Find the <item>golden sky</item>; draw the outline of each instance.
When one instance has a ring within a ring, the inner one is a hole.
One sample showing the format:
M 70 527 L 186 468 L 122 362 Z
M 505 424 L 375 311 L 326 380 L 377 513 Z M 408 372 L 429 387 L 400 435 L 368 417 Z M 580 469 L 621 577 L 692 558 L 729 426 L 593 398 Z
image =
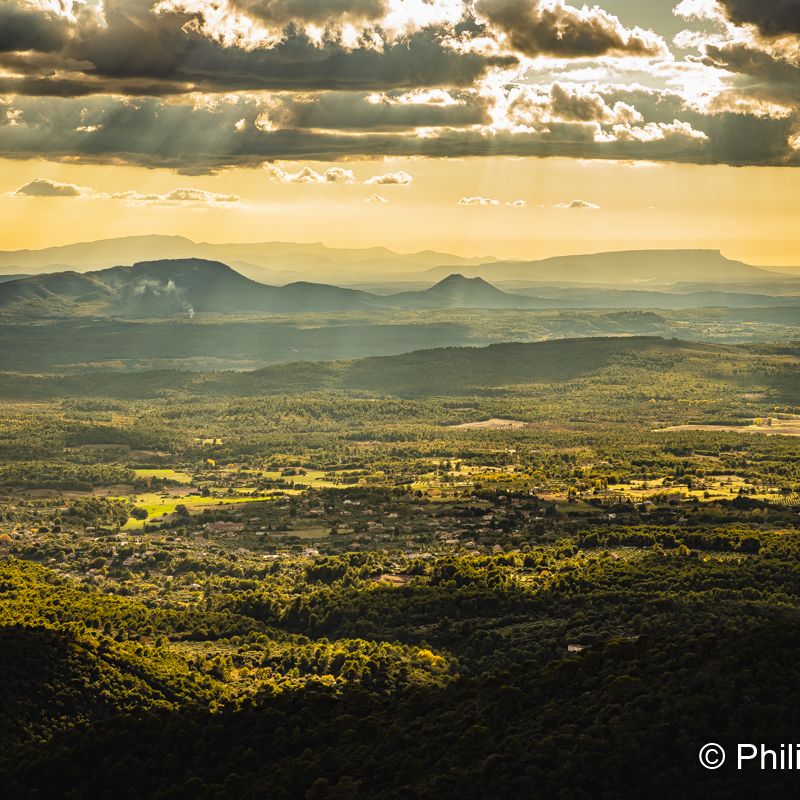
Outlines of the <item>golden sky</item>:
M 558 254 L 634 248 L 720 248 L 727 256 L 756 264 L 800 265 L 800 233 L 796 211 L 800 206 L 800 182 L 795 171 L 788 169 L 529 158 L 405 159 L 354 161 L 341 166 L 353 171 L 354 182 L 285 183 L 275 179 L 266 168 L 235 168 L 210 176 L 180 176 L 171 171 L 128 166 L 81 165 L 34 161 L 0 161 L 0 249 L 38 248 L 78 241 L 146 233 L 179 234 L 197 241 L 320 241 L 330 246 L 360 247 L 382 244 L 403 252 L 434 248 L 459 254 L 538 258 Z M 157 202 L 151 205 L 109 197 L 124 192 L 164 197 L 179 187 L 240 197 L 239 201 L 214 204 Z M 85 197 L 34 197 L 13 195 L 18 187 L 43 176 L 55 182 L 92 188 Z M 413 180 L 407 185 L 364 185 L 371 176 L 405 171 Z M 295 172 L 306 166 L 323 175 L 331 163 L 291 164 Z M 484 198 L 486 205 L 459 205 L 461 198 Z M 579 199 L 598 208 L 562 208 Z M 377 193 L 387 202 L 366 201 Z
M 720 249 L 729 257 L 766 265 L 800 265 L 800 234 L 795 220 L 800 194 L 800 5 L 788 2 L 767 7 L 761 0 L 605 0 L 586 5 L 565 0 L 340 0 L 336 3 L 239 0 L 3 0 L 0 14 L 0 249 L 33 248 L 133 234 L 178 234 L 202 241 L 320 241 L 332 246 L 385 245 L 402 252 L 431 248 L 462 254 L 528 258 L 615 249 L 690 247 Z

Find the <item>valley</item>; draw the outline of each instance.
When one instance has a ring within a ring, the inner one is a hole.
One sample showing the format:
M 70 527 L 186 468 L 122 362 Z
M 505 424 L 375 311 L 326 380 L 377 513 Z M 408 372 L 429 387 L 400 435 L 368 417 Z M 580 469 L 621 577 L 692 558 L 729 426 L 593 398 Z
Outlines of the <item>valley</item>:
M 204 278 L 197 293 L 181 295 L 195 315 L 168 305 L 153 317 L 123 285 L 90 301 L 79 294 L 42 314 L 8 313 L 0 328 L 0 659 L 6 676 L 0 768 L 12 796 L 116 796 L 127 798 L 183 796 L 186 764 L 195 760 L 208 796 L 328 797 L 460 796 L 479 799 L 495 758 L 516 765 L 491 779 L 500 797 L 536 782 L 549 797 L 566 785 L 586 798 L 631 779 L 630 763 L 615 765 L 601 728 L 624 740 L 640 765 L 650 764 L 654 747 L 676 760 L 688 759 L 722 707 L 733 729 L 790 731 L 795 718 L 760 694 L 739 710 L 737 681 L 712 681 L 701 707 L 685 689 L 699 672 L 796 675 L 788 639 L 800 613 L 796 571 L 800 477 L 796 435 L 800 378 L 797 322 L 790 308 L 655 310 L 464 307 L 474 289 L 497 300 L 494 287 L 446 279 L 444 291 L 400 292 L 410 307 L 282 312 L 202 310 L 220 288 Z M 632 779 L 668 796 L 673 779 L 642 766 Z M 722 797 L 710 782 L 692 780 L 682 797 Z M 552 768 L 552 736 L 570 753 L 565 768 Z M 643 709 L 659 733 L 654 744 L 639 738 Z M 158 286 L 179 285 L 163 261 Z M 575 730 L 590 731 L 595 745 L 587 752 Z M 686 734 L 678 740 L 667 731 L 676 723 Z

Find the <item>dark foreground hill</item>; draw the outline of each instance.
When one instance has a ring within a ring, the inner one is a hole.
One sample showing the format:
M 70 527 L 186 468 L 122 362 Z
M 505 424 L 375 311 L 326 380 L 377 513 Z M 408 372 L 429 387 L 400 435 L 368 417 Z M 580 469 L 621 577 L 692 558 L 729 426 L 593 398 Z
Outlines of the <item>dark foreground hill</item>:
M 0 780 L 6 797 L 21 800 L 73 798 L 240 800 L 399 800 L 403 798 L 637 800 L 645 796 L 699 800 L 794 797 L 792 773 L 758 769 L 706 771 L 696 761 L 700 747 L 713 738 L 735 755 L 736 742 L 793 743 L 798 709 L 796 537 L 763 531 L 751 539 L 767 553 L 721 557 L 713 550 L 721 536 L 675 529 L 669 535 L 686 536 L 697 550 L 684 556 L 647 543 L 621 557 L 586 540 L 482 559 L 436 555 L 414 565 L 418 577 L 403 589 L 381 586 L 373 580 L 315 580 L 315 572 L 268 570 L 243 580 L 225 576 L 201 604 L 154 607 L 63 578 L 52 569 L 11 558 L 0 563 L 0 667 L 2 671 Z M 322 565 L 354 574 L 374 562 L 355 552 Z M 573 653 L 566 646 L 580 630 L 587 647 Z M 253 692 L 240 679 L 245 671 L 261 681 Z M 429 664 L 446 663 L 450 669 L 436 673 Z

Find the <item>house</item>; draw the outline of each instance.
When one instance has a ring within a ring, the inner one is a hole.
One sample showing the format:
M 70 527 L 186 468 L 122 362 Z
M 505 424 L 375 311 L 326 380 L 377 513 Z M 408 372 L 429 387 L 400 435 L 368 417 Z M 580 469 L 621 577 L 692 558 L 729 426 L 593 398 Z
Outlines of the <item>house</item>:
M 235 533 L 244 531 L 245 527 L 243 523 L 231 522 L 209 522 L 202 527 L 212 533 Z

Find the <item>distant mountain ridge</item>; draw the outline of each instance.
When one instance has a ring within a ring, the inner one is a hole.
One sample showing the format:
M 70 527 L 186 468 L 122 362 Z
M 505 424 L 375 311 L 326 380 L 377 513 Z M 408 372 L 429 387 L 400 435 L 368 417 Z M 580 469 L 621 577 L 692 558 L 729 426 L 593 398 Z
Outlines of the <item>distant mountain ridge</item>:
M 64 317 L 97 316 L 140 318 L 158 318 L 201 313 L 226 315 L 313 312 L 362 312 L 461 308 L 539 310 L 554 308 L 609 308 L 650 307 L 697 307 L 702 305 L 761 306 L 800 306 L 800 296 L 773 297 L 706 292 L 697 296 L 661 294 L 652 292 L 598 292 L 596 296 L 609 299 L 605 306 L 599 306 L 591 291 L 576 289 L 545 298 L 504 292 L 481 278 L 452 274 L 423 291 L 378 295 L 364 291 L 299 280 L 279 287 L 254 281 L 224 263 L 200 259 L 173 259 L 143 262 L 85 273 L 67 271 L 0 282 L 0 313 L 27 317 Z M 613 302 L 616 296 L 625 300 L 618 305 Z
M 362 291 L 299 280 L 279 287 L 253 281 L 223 263 L 199 259 L 176 259 L 135 263 L 129 267 L 116 267 L 85 273 L 68 271 L 30 277 L 0 284 L 0 312 L 49 316 L 100 314 L 138 318 L 203 313 L 227 314 L 246 313 L 275 313 L 466 307 L 473 308 L 531 308 L 537 305 L 536 299 L 504 293 L 481 279 L 468 279 L 454 273 L 426 291 L 382 296 Z
M 435 282 L 457 272 L 468 278 L 480 277 L 493 284 L 512 281 L 529 286 L 541 283 L 624 286 L 630 289 L 701 283 L 709 290 L 724 291 L 730 282 L 748 284 L 747 292 L 760 292 L 755 286 L 800 281 L 800 269 L 753 266 L 729 259 L 716 250 L 636 250 L 554 257 L 541 260 L 499 260 L 492 256 L 466 257 L 430 250 L 400 254 L 385 247 L 339 248 L 316 243 L 271 242 L 241 243 L 195 242 L 182 236 L 146 235 L 86 242 L 35 250 L 0 251 L 0 274 L 39 274 L 67 270 L 85 272 L 146 261 L 196 258 L 226 263 L 248 278 L 264 283 L 281 284 L 302 281 L 321 283 L 356 284 L 367 281 L 379 284 Z
M 650 285 L 664 286 L 682 283 L 760 281 L 800 278 L 800 274 L 783 273 L 728 259 L 718 250 L 635 250 L 571 256 L 559 256 L 537 261 L 496 261 L 491 264 L 468 267 L 462 270 L 465 276 L 482 278 L 492 281 L 519 281 L 595 285 L 624 285 L 630 288 L 646 288 Z M 433 280 L 444 275 L 445 270 L 439 266 L 427 270 L 426 275 Z
M 338 281 L 344 266 L 355 277 L 369 276 L 376 271 L 391 275 L 417 271 L 440 265 L 469 266 L 495 260 L 492 256 L 467 258 L 429 250 L 402 255 L 384 247 L 356 248 L 336 248 L 317 243 L 272 242 L 232 244 L 198 243 L 181 236 L 149 235 L 116 238 L 35 250 L 0 251 L 0 272 L 40 273 L 67 270 L 83 272 L 144 261 L 197 258 L 220 261 L 231 265 L 251 279 L 281 282 L 290 282 L 299 278 L 330 281 L 335 275 Z

